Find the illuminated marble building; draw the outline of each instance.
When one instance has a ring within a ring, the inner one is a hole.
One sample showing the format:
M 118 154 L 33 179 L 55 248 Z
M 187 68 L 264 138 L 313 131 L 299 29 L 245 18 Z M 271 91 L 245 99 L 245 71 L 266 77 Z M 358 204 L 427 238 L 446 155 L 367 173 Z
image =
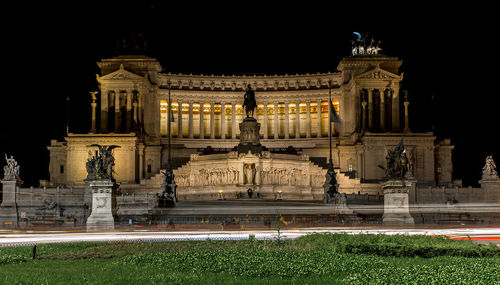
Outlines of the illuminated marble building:
M 95 143 L 122 146 L 114 151 L 116 159 L 115 178 L 125 192 L 145 192 L 148 185 L 157 185 L 162 176 L 160 172 L 167 165 L 167 100 L 169 89 L 171 93 L 173 120 L 171 127 L 172 154 L 174 166 L 179 167 L 188 162 L 193 154 L 230 152 L 239 142 L 239 124 L 243 118 L 243 95 L 248 84 L 254 88 L 258 105 L 255 116 L 260 124 L 261 144 L 273 153 L 284 152 L 290 145 L 300 154 L 308 156 L 311 161 L 321 166 L 326 165 L 329 155 L 329 92 L 331 91 L 334 107 L 342 122 L 342 126 L 333 126 L 333 162 L 341 174 L 341 189 L 350 192 L 370 193 L 379 191 L 380 187 L 364 187 L 382 180 L 385 172 L 377 165 L 385 165 L 385 154 L 403 138 L 410 161 L 410 175 L 421 185 L 445 185 L 452 182 L 452 147 L 449 140 L 437 141 L 433 133 L 414 133 L 409 128 L 408 102 L 401 96 L 400 85 L 404 75 L 398 72 L 402 62 L 399 58 L 380 55 L 359 55 L 342 58 L 335 73 L 280 75 L 200 75 L 164 73 L 158 60 L 144 56 L 118 56 L 97 62 L 102 74 L 96 76 L 101 90 L 92 104 L 92 130 L 86 134 L 69 134 L 62 143 L 54 140 L 50 144 L 50 183 L 54 185 L 83 186 L 86 175 L 85 163 L 95 150 L 88 146 Z M 331 79 L 333 88 L 328 87 Z

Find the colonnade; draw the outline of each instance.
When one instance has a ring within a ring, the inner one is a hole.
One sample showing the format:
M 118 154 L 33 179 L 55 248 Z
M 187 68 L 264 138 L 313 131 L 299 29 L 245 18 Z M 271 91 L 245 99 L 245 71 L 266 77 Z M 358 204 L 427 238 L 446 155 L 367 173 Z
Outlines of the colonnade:
M 360 123 L 358 127 L 363 130 L 373 132 L 386 132 L 390 131 L 395 132 L 400 132 L 399 111 L 399 96 L 396 95 L 399 90 L 390 88 L 364 88 L 359 90 L 361 101 Z
M 106 133 L 110 132 L 113 133 L 128 132 L 141 129 L 143 119 L 142 108 L 142 94 L 136 90 L 129 89 L 123 90 L 120 89 L 112 90 L 103 89 L 101 93 L 100 108 L 101 113 L 100 122 L 100 133 Z M 92 115 L 92 124 L 95 125 L 95 109 L 97 105 L 94 101 L 92 105 L 93 110 Z
M 261 138 L 266 139 L 280 139 L 324 137 L 328 135 L 329 110 L 328 101 L 320 100 L 273 102 L 259 102 L 254 116 L 261 125 Z M 172 102 L 172 111 L 174 119 L 172 126 L 172 136 L 177 138 L 216 139 L 236 139 L 239 134 L 239 124 L 245 116 L 240 102 L 220 102 L 212 101 L 205 103 L 177 100 Z M 167 112 L 168 104 L 167 100 L 160 100 L 160 135 L 167 136 Z M 339 105 L 338 100 L 333 100 L 334 107 Z

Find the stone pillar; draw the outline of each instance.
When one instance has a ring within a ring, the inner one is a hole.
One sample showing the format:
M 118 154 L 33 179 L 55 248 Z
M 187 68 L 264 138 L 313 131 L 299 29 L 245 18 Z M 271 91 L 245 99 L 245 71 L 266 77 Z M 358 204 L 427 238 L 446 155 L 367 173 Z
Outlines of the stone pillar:
M 395 132 L 400 132 L 400 125 L 399 106 L 399 88 L 394 88 L 392 94 L 392 131 Z
M 317 137 L 320 138 L 322 137 L 322 133 L 321 126 L 322 128 L 321 120 L 322 122 L 321 113 L 321 100 L 318 100 L 317 105 L 318 103 L 317 110 L 317 125 L 318 130 L 317 133 Z
M 106 133 L 108 130 L 108 98 L 109 94 L 107 89 L 102 89 L 101 92 L 101 108 L 100 129 L 100 133 Z
M 366 130 L 366 126 L 367 112 L 366 114 L 367 110 L 366 109 L 367 103 L 368 102 L 364 101 L 362 103 L 362 110 L 363 108 L 362 117 L 362 128 L 365 132 Z
M 300 108 L 299 106 L 300 104 L 298 100 L 296 103 L 296 129 L 295 133 L 296 133 L 295 137 L 296 139 L 300 138 Z
M 177 138 L 183 138 L 182 131 L 182 124 L 183 120 L 182 115 L 182 101 L 178 100 L 178 133 Z
M 285 102 L 285 126 L 284 124 L 285 137 L 283 138 L 288 139 L 289 139 L 289 102 Z
M 194 136 L 193 116 L 193 102 L 191 101 L 189 101 L 189 120 L 188 124 L 189 128 L 189 137 L 191 140 Z
M 381 88 L 380 91 L 380 130 L 381 132 L 385 132 L 386 124 L 386 118 L 385 93 L 385 89 Z
M 121 122 L 120 103 L 120 91 L 118 90 L 116 91 L 115 92 L 115 120 L 114 133 L 118 133 L 120 132 Z
M 279 139 L 279 118 L 278 116 L 279 104 L 278 102 L 274 102 L 274 139 Z
M 368 127 L 369 131 L 373 131 L 373 89 L 370 88 L 368 91 Z
M 144 124 L 143 119 L 142 101 L 143 99 L 142 93 L 138 92 L 137 94 L 138 98 L 138 128 L 140 133 L 144 132 L 143 131 Z
M 221 124 L 220 122 L 221 130 L 221 139 L 223 139 L 224 140 L 226 135 L 225 132 L 226 125 L 225 124 L 225 102 L 221 102 Z
M 199 116 L 200 120 L 199 125 L 199 139 L 204 139 L 204 107 L 204 103 L 200 103 L 200 107 Z
M 231 103 L 232 107 L 232 125 L 231 129 L 232 129 L 231 133 L 231 137 L 232 139 L 236 139 L 236 105 L 235 107 L 236 103 L 234 102 Z
M 409 210 L 409 193 L 413 183 L 407 180 L 392 179 L 383 183 L 381 187 L 382 191 L 384 195 L 384 204 L 383 225 L 410 226 L 414 226 L 414 220 L 411 216 Z
M 126 133 L 129 133 L 131 129 L 132 117 L 132 92 L 129 90 L 127 90 L 126 93 Z
M 133 120 L 134 124 L 133 128 L 135 132 L 138 128 L 138 112 L 137 108 L 138 106 L 137 102 L 134 101 L 133 104 Z
M 405 125 L 404 130 L 405 134 L 406 132 L 410 132 L 409 123 L 409 109 L 408 111 L 409 102 L 407 101 L 404 102 L 405 112 Z
M 356 177 L 359 178 L 364 178 L 363 173 L 363 154 L 358 149 L 357 156 L 357 160 L 356 164 L 357 168 L 357 173 Z
M 96 133 L 96 106 L 97 106 L 95 93 L 91 92 L 92 99 L 91 106 L 91 114 L 92 114 L 91 118 L 92 118 L 91 124 L 91 128 L 90 132 L 92 133 Z
M 310 105 L 310 101 L 306 101 L 306 138 L 311 138 L 311 122 Z
M 87 220 L 87 231 L 114 230 L 114 219 L 113 215 L 116 208 L 116 199 L 113 194 L 115 185 L 111 180 L 93 180 L 87 182 L 92 194 L 92 210 L 90 215 Z
M 211 101 L 213 102 L 210 102 L 210 137 L 211 139 L 215 139 L 215 122 L 214 118 L 215 118 L 214 114 L 215 102 Z
M 268 125 L 267 108 L 267 102 L 264 102 L 263 109 L 264 114 L 263 125 L 263 139 L 268 139 Z
M 144 179 L 145 175 L 144 174 L 144 148 L 145 148 L 144 144 L 140 143 L 138 145 L 139 167 L 139 180 Z

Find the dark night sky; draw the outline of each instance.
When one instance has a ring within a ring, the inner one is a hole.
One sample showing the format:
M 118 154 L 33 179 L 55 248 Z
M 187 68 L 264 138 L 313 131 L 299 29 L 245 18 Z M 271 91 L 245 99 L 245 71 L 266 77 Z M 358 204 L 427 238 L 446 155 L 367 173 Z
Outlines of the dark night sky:
M 142 33 L 147 40 L 149 56 L 157 58 L 166 72 L 218 74 L 264 73 L 273 74 L 335 71 L 340 58 L 349 55 L 353 31 L 368 32 L 383 42 L 383 54 L 400 57 L 405 61 L 400 71 L 405 73 L 403 88 L 408 89 L 411 99 L 411 126 L 414 130 L 429 131 L 434 124 L 438 138 L 451 138 L 454 145 L 454 178 L 463 180 L 465 185 L 477 185 L 486 155 L 491 154 L 500 164 L 500 146 L 495 134 L 499 129 L 498 109 L 499 99 L 495 70 L 498 65 L 498 47 L 492 45 L 492 40 L 497 36 L 488 7 L 456 7 L 452 10 L 406 7 L 405 11 L 371 10 L 360 13 L 359 8 L 314 6 L 311 2 L 307 7 L 255 6 L 225 10 L 224 7 L 191 5 L 186 7 L 168 6 L 157 1 L 142 1 L 138 4 L 124 4 L 118 0 L 104 3 L 81 2 L 86 6 L 46 4 L 42 6 L 5 7 L 4 12 L 15 17 L 1 20 L 4 31 L 3 50 L 3 74 L 0 135 L 0 166 L 4 164 L 3 153 L 14 155 L 21 165 L 21 176 L 26 186 L 37 185 L 38 179 L 48 179 L 48 164 L 49 154 L 46 148 L 51 139 L 62 139 L 65 133 L 65 98 L 70 95 L 70 132 L 88 132 L 90 125 L 90 102 L 89 91 L 97 90 L 95 75 L 98 71 L 96 61 L 116 55 L 116 41 Z M 432 111 L 432 95 L 436 112 Z

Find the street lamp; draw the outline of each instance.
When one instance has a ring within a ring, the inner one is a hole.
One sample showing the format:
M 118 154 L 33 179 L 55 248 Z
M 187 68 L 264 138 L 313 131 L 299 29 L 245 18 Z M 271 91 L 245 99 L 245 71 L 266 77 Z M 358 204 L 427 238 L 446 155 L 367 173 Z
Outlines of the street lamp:
M 176 194 L 176 189 L 177 185 L 175 184 L 174 175 L 172 168 L 171 161 L 171 138 L 170 140 L 171 134 L 171 105 L 172 107 L 171 100 L 171 83 L 170 78 L 167 82 L 168 88 L 168 104 L 167 125 L 168 147 L 168 154 L 167 167 L 164 173 L 165 179 L 161 186 L 162 188 L 161 198 L 164 201 L 163 206 L 167 206 L 168 203 L 174 205 L 177 201 Z
M 337 115 L 333 107 L 331 96 L 332 86 L 332 82 L 331 78 L 328 82 L 329 88 L 329 103 L 328 101 L 329 107 L 329 128 L 328 132 L 329 138 L 329 159 L 328 169 L 326 175 L 326 180 L 324 186 L 324 197 L 323 202 L 328 203 L 335 202 L 335 197 L 338 193 L 338 184 L 336 179 L 336 175 L 333 164 L 332 153 L 332 135 L 331 124 L 332 122 L 336 123 L 340 123 L 340 120 Z

